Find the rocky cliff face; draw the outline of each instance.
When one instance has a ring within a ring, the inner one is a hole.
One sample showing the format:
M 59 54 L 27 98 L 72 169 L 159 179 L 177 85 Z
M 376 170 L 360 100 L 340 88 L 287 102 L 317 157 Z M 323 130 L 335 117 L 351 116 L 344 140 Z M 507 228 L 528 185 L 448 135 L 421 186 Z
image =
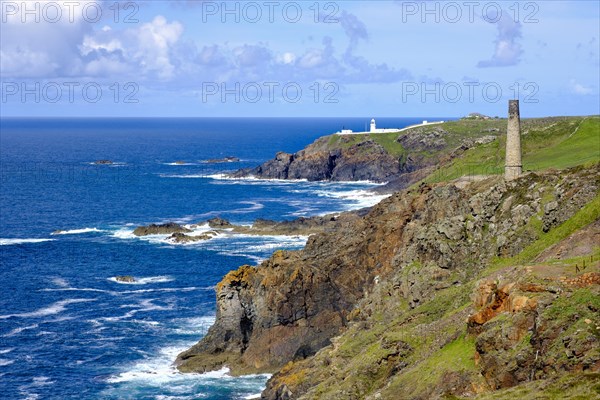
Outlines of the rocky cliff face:
M 391 155 L 380 145 L 373 141 L 368 140 L 346 148 L 333 147 L 329 148 L 323 145 L 323 138 L 295 154 L 279 152 L 273 159 L 255 168 L 238 171 L 232 176 L 236 177 L 253 176 L 271 179 L 306 179 L 310 181 L 332 180 L 337 181 L 353 181 L 368 180 L 378 182 L 388 181 L 392 177 L 410 171 L 410 167 L 405 164 L 397 157 Z
M 228 365 L 234 373 L 277 371 L 264 394 L 267 399 L 290 398 L 363 398 L 376 389 L 374 381 L 384 386 L 412 365 L 421 365 L 414 360 L 431 358 L 439 351 L 458 351 L 469 347 L 469 357 L 475 353 L 474 339 L 466 333 L 468 313 L 477 311 L 469 298 L 475 287 L 473 281 L 493 259 L 524 254 L 560 225 L 598 195 L 599 175 L 596 168 L 578 168 L 561 173 L 530 174 L 509 184 L 495 177 L 460 188 L 452 184 L 424 185 L 414 190 L 397 193 L 373 208 L 366 216 L 352 219 L 332 232 L 312 235 L 303 251 L 278 252 L 258 267 L 245 266 L 228 274 L 217 287 L 217 320 L 205 338 L 178 357 L 177 364 L 181 371 L 208 371 Z M 473 380 L 468 370 L 437 378 L 467 392 L 507 384 Z M 494 352 L 484 339 L 476 339 L 481 365 L 491 365 L 486 356 Z M 492 296 L 481 301 L 479 307 L 502 300 L 496 286 Z M 374 358 L 365 371 L 354 363 Z M 371 338 L 356 345 L 346 336 Z M 432 340 L 424 347 L 414 337 Z M 324 387 L 337 388 L 335 392 L 318 392 Z M 349 344 L 346 348 L 338 343 L 344 338 Z M 385 322 L 402 319 L 390 327 Z M 442 390 L 436 379 L 432 387 Z M 340 352 L 353 357 L 338 357 Z M 347 388 L 340 382 L 353 383 Z M 423 331 L 426 322 L 430 330 Z M 433 393 L 423 390 L 423 396 Z

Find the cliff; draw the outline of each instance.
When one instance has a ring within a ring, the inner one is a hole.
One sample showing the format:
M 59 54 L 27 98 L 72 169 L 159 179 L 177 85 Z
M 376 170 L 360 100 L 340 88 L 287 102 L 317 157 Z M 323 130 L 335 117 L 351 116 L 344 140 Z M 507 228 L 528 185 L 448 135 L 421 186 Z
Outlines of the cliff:
M 488 143 L 495 140 L 503 131 L 502 125 L 496 121 L 488 122 L 499 127 L 482 129 L 476 121 L 457 121 L 438 125 L 413 128 L 403 132 L 349 135 L 332 135 L 319 138 L 304 149 L 293 154 L 280 152 L 274 158 L 254 168 L 240 170 L 234 173 L 234 177 L 252 176 L 271 179 L 306 179 L 310 181 L 328 180 L 339 181 L 352 181 L 367 180 L 379 182 L 388 182 L 423 168 L 434 165 L 440 161 L 441 155 L 445 155 L 454 149 L 466 149 L 478 143 Z
M 428 126 L 419 126 L 400 132 L 363 135 L 332 135 L 319 138 L 304 149 L 292 154 L 281 152 L 272 159 L 254 168 L 238 170 L 231 177 L 244 177 L 251 176 L 268 179 L 295 179 L 345 181 L 369 180 L 377 182 L 389 182 L 388 186 L 378 190 L 389 192 L 401 190 L 427 177 L 432 181 L 445 181 L 466 175 L 503 173 L 507 119 L 464 119 Z M 529 170 L 543 170 L 549 167 L 564 168 L 575 166 L 587 161 L 600 160 L 600 154 L 591 152 L 589 146 L 597 146 L 598 117 L 558 117 L 521 119 L 523 153 L 525 168 Z
M 217 320 L 204 339 L 178 357 L 177 363 L 181 371 L 209 371 L 228 365 L 234 374 L 280 371 L 270 380 L 264 398 L 361 398 L 376 393 L 395 398 L 385 387 L 397 381 L 405 383 L 438 364 L 447 352 L 459 352 L 462 359 L 455 370 L 437 371 L 430 384 L 418 387 L 405 398 L 429 398 L 446 391 L 471 394 L 513 385 L 533 377 L 543 377 L 552 373 L 553 359 L 541 357 L 540 349 L 559 347 L 551 355 L 559 354 L 563 337 L 551 323 L 553 317 L 543 320 L 531 313 L 549 313 L 561 300 L 574 309 L 570 316 L 580 325 L 581 316 L 593 313 L 600 304 L 569 304 L 571 296 L 594 297 L 589 291 L 597 289 L 597 275 L 571 277 L 585 288 L 581 293 L 570 290 L 578 285 L 557 279 L 537 283 L 541 276 L 516 267 L 600 216 L 598 170 L 597 165 L 558 172 L 533 173 L 508 184 L 497 176 L 468 184 L 427 184 L 396 194 L 374 207 L 368 214 L 335 231 L 311 236 L 304 251 L 278 252 L 258 267 L 246 266 L 229 273 L 217 287 Z M 564 370 L 597 370 L 599 365 L 598 338 L 587 331 L 572 334 L 573 351 L 584 356 L 562 363 Z M 521 362 L 511 347 L 523 344 L 529 351 Z M 483 307 L 491 307 L 492 312 L 473 317 Z M 504 326 L 510 328 L 506 337 L 496 337 Z M 513 317 L 504 318 L 500 311 L 515 313 Z M 518 302 L 505 304 L 506 297 Z

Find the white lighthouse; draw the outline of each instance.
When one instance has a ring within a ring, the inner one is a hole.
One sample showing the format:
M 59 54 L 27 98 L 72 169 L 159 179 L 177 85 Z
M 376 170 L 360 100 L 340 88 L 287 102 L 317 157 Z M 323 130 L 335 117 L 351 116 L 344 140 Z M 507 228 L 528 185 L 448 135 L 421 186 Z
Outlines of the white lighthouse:
M 373 133 L 377 132 L 375 119 L 372 119 L 370 123 L 370 132 Z

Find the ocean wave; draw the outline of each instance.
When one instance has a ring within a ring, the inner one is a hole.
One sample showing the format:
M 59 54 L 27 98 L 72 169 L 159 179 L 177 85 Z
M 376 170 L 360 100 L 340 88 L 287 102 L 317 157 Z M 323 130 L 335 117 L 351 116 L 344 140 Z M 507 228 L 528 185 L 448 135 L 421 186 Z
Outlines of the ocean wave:
M 219 244 L 215 240 L 214 247 L 212 243 L 206 249 L 216 251 L 219 255 L 247 258 L 258 264 L 268 258 L 274 250 L 283 249 L 299 249 L 305 246 L 309 236 L 297 235 L 269 235 L 259 236 L 243 234 L 231 234 L 229 238 L 232 242 L 225 244 Z
M 105 293 L 112 294 L 118 294 L 118 292 L 111 291 L 107 290 L 92 288 L 80 288 L 66 287 L 62 287 L 60 288 L 49 288 L 39 289 L 40 291 L 47 292 L 62 292 L 62 291 L 66 292 L 70 291 L 91 292 Z
M 44 376 L 40 376 L 38 377 L 34 377 L 33 380 L 33 386 L 46 386 L 55 383 L 55 381 L 53 381 L 48 377 Z
M 173 162 L 169 163 L 162 163 L 163 165 L 174 166 L 187 166 L 198 165 L 197 163 L 183 162 Z
M 174 278 L 167 276 L 151 276 L 153 277 L 135 278 L 134 276 L 134 282 L 125 282 L 117 280 L 117 277 L 108 278 L 108 280 L 117 283 L 127 285 L 141 285 L 157 283 L 161 283 L 170 282 L 174 280 Z
M 367 190 L 361 189 L 355 189 L 357 190 L 341 191 L 329 191 L 319 190 L 315 191 L 316 196 L 324 197 L 348 200 L 353 202 L 345 207 L 348 209 L 371 207 L 377 204 L 383 200 L 391 196 L 391 194 L 376 194 Z
M 3 336 L 4 337 L 12 337 L 17 335 L 24 331 L 29 330 L 35 329 L 39 327 L 39 325 L 38 324 L 34 324 L 32 325 L 25 326 L 23 327 L 19 327 L 12 330 Z
M 128 164 L 125 162 L 110 162 L 109 164 L 105 164 L 99 163 L 96 161 L 92 161 L 94 162 L 90 162 L 86 163 L 89 165 L 102 166 L 124 166 Z
M 187 179 L 198 179 L 207 178 L 207 174 L 158 174 L 159 177 L 164 178 Z
M 116 238 L 123 239 L 136 239 L 139 237 L 133 234 L 134 230 L 135 229 L 122 228 L 118 230 L 114 232 L 113 232 L 112 236 Z
M 174 320 L 169 324 L 171 328 L 169 329 L 174 333 L 180 335 L 192 335 L 196 336 L 201 335 L 205 335 L 208 331 L 210 327 L 214 324 L 216 320 L 216 316 L 205 316 L 201 317 L 198 317 L 179 319 Z
M 64 288 L 69 287 L 69 283 L 63 278 L 59 277 L 54 277 L 56 278 L 52 278 L 52 283 L 53 283 L 57 286 L 62 287 Z
M 0 367 L 7 366 L 13 364 L 15 361 L 16 360 L 4 359 L 0 358 Z
M 59 230 L 52 233 L 50 234 L 53 235 L 64 235 L 77 234 L 81 234 L 95 232 L 102 232 L 104 231 L 97 228 L 82 228 L 80 229 L 76 229 L 68 230 L 62 231 L 64 230 Z
M 54 241 L 54 239 L 38 238 L 0 238 L 0 245 L 4 246 L 5 245 L 15 245 L 31 243 L 39 243 L 51 241 Z
M 154 299 L 145 299 L 136 304 L 128 304 L 120 306 L 120 308 L 134 308 L 133 310 L 129 311 L 125 314 L 120 316 L 110 317 L 103 317 L 96 319 L 96 321 L 119 322 L 125 320 L 130 320 L 126 322 L 131 322 L 130 318 L 137 314 L 142 312 L 157 311 L 166 311 L 174 309 L 174 304 L 169 304 L 165 306 L 153 303 Z
M 244 177 L 232 177 L 225 173 L 218 174 L 204 174 L 203 177 L 208 179 L 212 179 L 214 184 L 233 184 L 256 185 L 278 185 L 285 186 L 308 182 L 308 179 L 272 179 L 260 178 L 252 176 Z
M 7 319 L 12 317 L 27 318 L 34 318 L 47 316 L 55 314 L 62 312 L 66 309 L 68 305 L 73 304 L 85 302 L 91 302 L 97 299 L 91 299 L 69 299 L 56 302 L 50 305 L 31 312 L 12 314 L 4 315 L 0 315 L 0 319 Z
M 119 292 L 116 292 L 116 294 L 137 294 L 141 293 L 164 292 L 188 292 L 198 290 L 209 290 L 209 289 L 193 287 L 185 287 L 183 288 L 159 288 L 147 289 L 131 290 Z

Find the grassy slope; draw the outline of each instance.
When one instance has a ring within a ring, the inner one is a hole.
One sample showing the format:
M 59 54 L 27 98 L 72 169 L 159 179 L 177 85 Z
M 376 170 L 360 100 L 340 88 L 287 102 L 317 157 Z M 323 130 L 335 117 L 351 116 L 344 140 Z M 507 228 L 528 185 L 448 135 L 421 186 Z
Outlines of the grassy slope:
M 534 171 L 543 170 L 549 168 L 561 169 L 578 165 L 592 163 L 600 161 L 600 116 L 590 117 L 572 117 L 522 120 L 522 127 L 523 132 L 522 139 L 524 169 Z M 431 182 L 439 182 L 456 178 L 466 175 L 490 175 L 503 173 L 503 165 L 505 153 L 505 135 L 501 135 L 498 140 L 488 144 L 474 147 L 448 165 L 442 167 L 425 180 Z M 444 129 L 462 131 L 466 135 L 478 127 L 470 126 L 469 121 L 458 121 L 442 125 Z M 481 121 L 482 126 L 491 125 L 506 124 L 506 120 L 488 122 Z

